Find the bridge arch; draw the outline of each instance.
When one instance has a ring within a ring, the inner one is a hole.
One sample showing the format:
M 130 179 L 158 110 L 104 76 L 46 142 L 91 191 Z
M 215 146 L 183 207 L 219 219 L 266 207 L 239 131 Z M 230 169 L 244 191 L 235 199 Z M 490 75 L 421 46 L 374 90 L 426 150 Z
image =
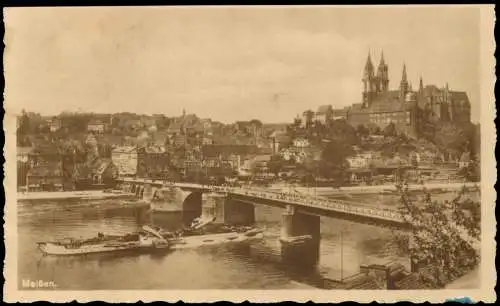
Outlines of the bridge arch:
M 152 199 L 155 200 L 159 198 L 159 188 L 155 187 L 153 187 L 152 190 Z
M 183 221 L 185 224 L 189 224 L 196 218 L 201 216 L 202 210 L 202 191 L 193 191 L 188 194 L 182 202 Z

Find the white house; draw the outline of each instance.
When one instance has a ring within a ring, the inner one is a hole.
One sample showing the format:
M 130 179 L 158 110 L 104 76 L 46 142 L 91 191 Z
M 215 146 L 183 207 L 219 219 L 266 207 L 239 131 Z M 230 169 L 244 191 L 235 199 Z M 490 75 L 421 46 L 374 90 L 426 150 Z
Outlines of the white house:
M 346 159 L 349 164 L 350 168 L 369 168 L 371 164 L 375 157 L 374 153 L 370 152 L 365 152 L 363 153 L 359 153 L 353 156 L 347 157 Z
M 120 176 L 132 176 L 136 174 L 137 170 L 138 157 L 138 153 L 136 147 L 131 146 L 123 147 L 117 147 L 112 150 L 111 156 L 113 164 L 118 168 L 118 172 Z
M 310 143 L 308 139 L 302 138 L 297 138 L 293 140 L 293 146 L 299 148 L 305 148 L 310 146 Z
M 464 152 L 461 156 L 459 162 L 459 168 L 464 168 L 468 167 L 471 161 L 470 154 L 469 152 Z
M 87 126 L 87 130 L 90 132 L 98 133 L 100 134 L 104 133 L 105 127 L 105 123 L 99 120 L 91 120 L 91 122 L 89 122 Z

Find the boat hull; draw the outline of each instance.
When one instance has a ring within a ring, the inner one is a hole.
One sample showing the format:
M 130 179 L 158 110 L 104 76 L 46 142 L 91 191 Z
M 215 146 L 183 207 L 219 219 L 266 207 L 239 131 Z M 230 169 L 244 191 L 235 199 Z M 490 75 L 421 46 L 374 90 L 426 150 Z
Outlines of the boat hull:
M 214 246 L 226 244 L 238 244 L 254 242 L 264 238 L 262 231 L 256 230 L 250 230 L 245 232 L 235 232 L 216 234 L 199 235 L 191 236 L 175 239 L 167 239 L 165 243 L 142 243 L 137 241 L 127 242 L 106 242 L 86 245 L 81 247 L 68 247 L 68 245 L 55 242 L 38 242 L 38 249 L 45 255 L 60 256 L 76 256 L 96 254 L 135 253 L 159 253 L 171 250 L 176 250 L 196 248 L 207 246 Z
M 142 253 L 163 252 L 168 250 L 168 247 L 161 247 L 148 245 L 146 246 L 136 244 L 132 245 L 133 244 L 118 246 L 109 246 L 103 244 L 99 245 L 95 245 L 83 248 L 67 248 L 63 245 L 59 245 L 54 243 L 48 242 L 43 243 L 39 243 L 38 247 L 44 255 L 63 256 L 69 256 L 88 255 L 92 254 L 115 253 L 124 253 L 128 252 L 137 253 Z
M 249 243 L 261 240 L 265 237 L 262 232 L 256 232 L 250 231 L 243 233 L 231 233 L 213 234 L 194 236 L 189 236 L 181 239 L 177 241 L 175 240 L 169 240 L 172 250 L 177 250 L 195 248 L 203 247 L 208 246 L 214 246 L 226 244 L 234 244 Z

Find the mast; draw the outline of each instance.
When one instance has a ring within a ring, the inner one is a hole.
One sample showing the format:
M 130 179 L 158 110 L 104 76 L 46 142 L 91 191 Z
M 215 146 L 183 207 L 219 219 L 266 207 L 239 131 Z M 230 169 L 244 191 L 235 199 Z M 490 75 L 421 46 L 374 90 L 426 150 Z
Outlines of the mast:
M 341 229 L 340 236 L 340 241 L 341 243 L 340 242 L 341 254 L 341 281 L 343 281 L 343 232 Z

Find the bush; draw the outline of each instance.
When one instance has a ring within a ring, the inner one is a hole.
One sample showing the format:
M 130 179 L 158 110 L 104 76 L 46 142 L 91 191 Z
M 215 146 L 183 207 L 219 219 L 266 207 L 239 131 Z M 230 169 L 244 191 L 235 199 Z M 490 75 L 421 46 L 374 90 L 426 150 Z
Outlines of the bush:
M 397 186 L 400 193 L 400 204 L 399 209 L 405 221 L 411 229 L 410 235 L 396 234 L 396 242 L 409 253 L 413 264 L 419 266 L 426 265 L 435 271 L 425 280 L 436 287 L 442 287 L 445 282 L 461 275 L 476 266 L 479 262 L 479 251 L 475 249 L 474 244 L 480 241 L 480 202 L 472 200 L 467 196 L 467 191 L 464 187 L 458 195 L 447 205 L 432 200 L 430 193 L 424 190 L 424 201 L 416 202 L 410 199 L 407 185 L 401 184 Z M 410 245 L 404 247 L 405 242 Z

